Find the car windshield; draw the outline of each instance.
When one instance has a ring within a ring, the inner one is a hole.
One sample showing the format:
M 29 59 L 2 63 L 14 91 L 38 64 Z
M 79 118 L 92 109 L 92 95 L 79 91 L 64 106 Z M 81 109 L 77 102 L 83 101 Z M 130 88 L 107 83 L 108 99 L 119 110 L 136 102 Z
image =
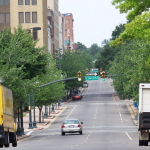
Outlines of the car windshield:
M 79 121 L 77 120 L 65 120 L 63 124 L 79 124 Z

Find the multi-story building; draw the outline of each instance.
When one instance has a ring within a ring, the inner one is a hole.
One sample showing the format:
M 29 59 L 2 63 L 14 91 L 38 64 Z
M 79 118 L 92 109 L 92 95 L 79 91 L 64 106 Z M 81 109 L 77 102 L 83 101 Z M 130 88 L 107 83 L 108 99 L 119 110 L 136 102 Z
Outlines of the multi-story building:
M 54 15 L 54 36 L 55 50 L 59 50 L 59 11 L 58 7 L 59 9 L 58 4 L 58 0 L 47 0 L 47 8 L 52 10 Z
M 34 39 L 40 39 L 38 43 L 37 42 L 37 47 L 40 46 L 40 47 L 45 45 L 46 47 L 48 44 L 48 35 L 47 30 L 48 26 L 47 19 L 45 16 L 47 16 L 47 3 L 46 5 L 47 0 L 38 1 L 36 0 L 11 0 L 10 3 L 10 12 L 11 28 L 17 27 L 19 23 L 21 23 L 23 27 L 23 28 L 27 29 L 31 29 L 31 31 L 33 34 Z M 34 28 L 37 28 L 37 26 L 39 30 L 34 30 Z M 49 48 L 46 48 L 46 52 L 47 50 Z
M 58 23 L 58 19 L 56 16 L 58 16 L 58 0 L 0 0 L 0 31 L 1 31 L 5 28 L 3 27 L 8 27 L 12 28 L 17 27 L 20 23 L 24 29 L 29 29 L 33 35 L 34 40 L 39 39 L 37 46 L 38 47 L 46 46 L 46 52 L 54 53 L 54 49 L 58 48 L 59 46 L 59 33 L 58 28 L 59 30 Z M 54 8 L 50 10 L 49 7 L 50 7 Z M 50 3 L 53 2 L 55 3 Z
M 50 9 L 48 9 L 48 43 L 51 54 L 55 54 L 55 48 L 54 33 L 54 14 L 52 10 Z
M 0 3 L 0 30 L 1 32 L 4 28 L 5 27 L 10 27 L 10 0 L 5 1 L 1 0 Z
M 64 18 L 64 25 L 65 23 L 64 28 L 64 33 L 65 47 L 67 50 L 72 50 L 74 47 L 74 37 L 73 22 L 74 22 L 73 15 L 72 13 L 65 13 L 67 14 L 63 14 Z
M 60 12 L 59 15 L 59 52 L 60 54 L 64 54 L 65 49 L 64 46 L 64 18 L 62 14 Z

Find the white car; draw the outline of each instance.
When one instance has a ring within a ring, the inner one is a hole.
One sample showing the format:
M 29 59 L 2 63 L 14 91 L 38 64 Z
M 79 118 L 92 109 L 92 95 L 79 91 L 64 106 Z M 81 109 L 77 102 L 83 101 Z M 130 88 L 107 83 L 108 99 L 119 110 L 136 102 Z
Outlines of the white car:
M 61 134 L 64 135 L 66 134 L 64 133 L 77 133 L 77 132 L 81 134 L 82 134 L 83 126 L 82 127 L 83 122 L 81 122 L 77 119 L 68 119 L 64 120 L 64 121 L 61 126 Z
M 83 83 L 83 87 L 88 87 L 88 84 L 85 80 Z

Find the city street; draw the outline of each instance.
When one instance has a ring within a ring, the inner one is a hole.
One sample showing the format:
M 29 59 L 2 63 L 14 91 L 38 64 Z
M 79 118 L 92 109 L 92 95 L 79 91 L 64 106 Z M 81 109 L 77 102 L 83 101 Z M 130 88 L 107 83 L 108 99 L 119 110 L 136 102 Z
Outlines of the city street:
M 115 93 L 113 88 L 111 85 L 112 79 L 106 79 L 106 81 L 97 80 L 95 81 L 88 81 L 89 87 L 83 89 L 83 100 L 76 100 L 70 103 L 66 104 L 67 108 L 63 112 L 48 129 L 41 130 L 37 130 L 32 132 L 30 137 L 22 140 L 18 142 L 18 146 L 14 149 L 22 150 L 46 150 L 50 149 L 55 150 L 68 150 L 72 149 L 79 150 L 144 150 L 150 148 L 150 146 L 147 147 L 143 146 L 139 146 L 138 142 L 138 127 L 134 123 L 131 116 L 126 104 L 128 104 L 131 102 L 128 100 L 116 101 L 113 95 Z M 60 127 L 60 123 L 67 118 L 77 118 L 83 122 L 83 134 L 81 135 L 78 133 L 71 133 L 64 136 L 61 135 Z M 9 150 L 13 149 L 11 145 Z

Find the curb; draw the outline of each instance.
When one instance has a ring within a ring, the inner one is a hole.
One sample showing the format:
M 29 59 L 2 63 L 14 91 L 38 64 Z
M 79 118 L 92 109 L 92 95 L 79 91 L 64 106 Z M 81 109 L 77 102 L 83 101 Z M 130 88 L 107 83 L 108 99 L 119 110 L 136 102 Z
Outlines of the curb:
M 134 114 L 138 112 L 135 112 L 133 108 L 131 102 L 130 104 L 126 104 L 128 109 L 130 113 L 132 118 L 135 125 L 138 126 L 138 121 L 135 119 L 135 115 L 137 114 Z
M 137 114 L 138 110 L 135 110 L 133 104 L 134 103 L 132 103 L 126 104 L 127 107 L 130 113 L 132 118 L 135 125 L 138 126 L 138 122 L 135 118 Z M 121 101 L 123 100 L 120 100 L 116 93 L 114 93 L 113 96 L 115 101 Z M 129 109 L 129 107 L 130 107 L 130 108 Z
M 22 140 L 22 139 L 30 137 L 32 135 L 21 135 L 23 136 L 19 136 L 17 137 L 17 141 Z

